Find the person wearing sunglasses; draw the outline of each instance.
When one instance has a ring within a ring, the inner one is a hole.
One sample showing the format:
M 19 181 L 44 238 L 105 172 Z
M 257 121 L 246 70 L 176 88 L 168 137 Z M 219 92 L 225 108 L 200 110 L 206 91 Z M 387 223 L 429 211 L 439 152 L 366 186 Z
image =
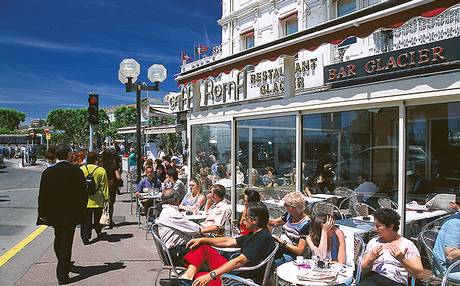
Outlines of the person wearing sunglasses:
M 201 209 L 201 207 L 205 204 L 206 198 L 201 192 L 202 192 L 200 181 L 196 178 L 191 178 L 189 182 L 189 192 L 186 194 L 179 207 L 179 209 L 188 211 L 195 212 Z
M 239 226 L 240 235 L 246 235 L 250 233 L 249 229 L 246 228 L 245 221 L 245 217 L 247 213 L 249 203 L 258 202 L 260 202 L 260 195 L 257 191 L 250 189 L 246 189 L 243 196 L 244 206 L 245 207 L 241 215 Z
M 282 235 L 274 238 L 280 243 L 280 247 L 275 256 L 274 264 L 276 267 L 284 263 L 295 260 L 296 256 L 302 256 L 305 250 L 306 244 L 306 237 L 308 233 L 310 223 L 310 219 L 305 210 L 305 198 L 300 192 L 296 191 L 287 194 L 283 199 L 286 212 L 281 217 L 269 221 L 269 226 L 272 227 L 282 226 Z
M 245 216 L 245 221 L 246 227 L 250 230 L 250 234 L 236 238 L 224 237 L 211 238 L 209 237 L 193 239 L 188 242 L 187 247 L 191 250 L 183 257 L 188 268 L 179 279 L 164 279 L 160 280 L 160 285 L 167 286 L 178 285 L 191 286 L 214 286 L 223 285 L 220 276 L 244 266 L 250 267 L 258 264 L 266 258 L 273 250 L 275 246 L 275 242 L 267 227 L 269 216 L 267 207 L 261 202 L 257 202 L 248 204 L 248 210 Z M 238 275 L 245 278 L 250 278 L 257 284 L 261 285 L 266 267 L 261 267 L 254 270 L 241 272 Z M 233 259 L 228 260 L 224 257 L 215 249 L 211 246 L 220 247 L 240 247 L 241 253 Z

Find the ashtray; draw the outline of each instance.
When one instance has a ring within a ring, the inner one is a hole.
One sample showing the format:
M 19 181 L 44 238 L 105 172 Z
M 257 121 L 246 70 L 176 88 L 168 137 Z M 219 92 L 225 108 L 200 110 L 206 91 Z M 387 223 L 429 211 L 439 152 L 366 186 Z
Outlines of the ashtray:
M 369 216 L 363 216 L 362 219 L 367 221 L 371 219 Z

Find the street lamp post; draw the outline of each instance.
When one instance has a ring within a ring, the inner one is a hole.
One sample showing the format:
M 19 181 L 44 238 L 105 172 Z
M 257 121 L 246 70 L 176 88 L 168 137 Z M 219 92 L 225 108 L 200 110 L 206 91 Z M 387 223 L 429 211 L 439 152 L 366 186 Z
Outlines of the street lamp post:
M 136 127 L 137 141 L 136 139 L 137 147 L 137 182 L 139 182 L 141 177 L 141 171 L 142 167 L 141 160 L 142 156 L 141 149 L 141 91 L 159 91 L 159 83 L 165 81 L 167 74 L 167 72 L 163 65 L 153 64 L 148 70 L 148 78 L 153 84 L 152 86 L 148 86 L 145 82 L 137 82 L 137 78 L 140 73 L 140 65 L 133 59 L 124 59 L 120 64 L 119 72 L 118 76 L 120 81 L 126 86 L 126 92 L 131 92 L 136 91 L 136 101 L 137 123 Z

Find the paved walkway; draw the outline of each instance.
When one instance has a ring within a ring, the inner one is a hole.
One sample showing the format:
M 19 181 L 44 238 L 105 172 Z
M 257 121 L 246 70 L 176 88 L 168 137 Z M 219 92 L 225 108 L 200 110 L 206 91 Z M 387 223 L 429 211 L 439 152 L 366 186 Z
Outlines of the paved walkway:
M 111 230 L 106 229 L 102 231 L 109 233 L 107 239 L 84 246 L 80 238 L 80 229 L 77 228 L 74 239 L 72 260 L 76 262 L 70 273 L 71 285 L 153 285 L 153 280 L 160 263 L 151 235 L 145 240 L 145 229 L 138 229 L 135 215 L 130 214 L 129 194 L 117 195 L 117 201 L 115 208 L 114 220 L 117 225 Z M 50 241 L 50 246 L 15 285 L 57 285 L 57 280 L 55 274 L 57 260 L 54 251 L 52 241 Z M 126 187 L 121 190 L 125 191 Z

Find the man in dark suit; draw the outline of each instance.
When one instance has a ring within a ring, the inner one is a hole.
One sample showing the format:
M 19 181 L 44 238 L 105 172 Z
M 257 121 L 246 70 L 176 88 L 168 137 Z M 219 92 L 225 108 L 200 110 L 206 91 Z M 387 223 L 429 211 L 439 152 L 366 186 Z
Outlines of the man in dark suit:
M 61 144 L 56 147 L 56 156 L 58 160 L 54 166 L 48 168 L 42 173 L 38 201 L 38 215 L 37 224 L 43 224 L 53 226 L 55 232 L 54 249 L 58 260 L 56 272 L 59 285 L 66 284 L 69 282 L 69 272 L 71 264 L 71 259 L 73 239 L 76 226 L 84 221 L 84 212 L 86 208 L 88 197 L 85 178 L 82 171 L 78 167 L 71 164 L 72 149 L 67 145 Z

